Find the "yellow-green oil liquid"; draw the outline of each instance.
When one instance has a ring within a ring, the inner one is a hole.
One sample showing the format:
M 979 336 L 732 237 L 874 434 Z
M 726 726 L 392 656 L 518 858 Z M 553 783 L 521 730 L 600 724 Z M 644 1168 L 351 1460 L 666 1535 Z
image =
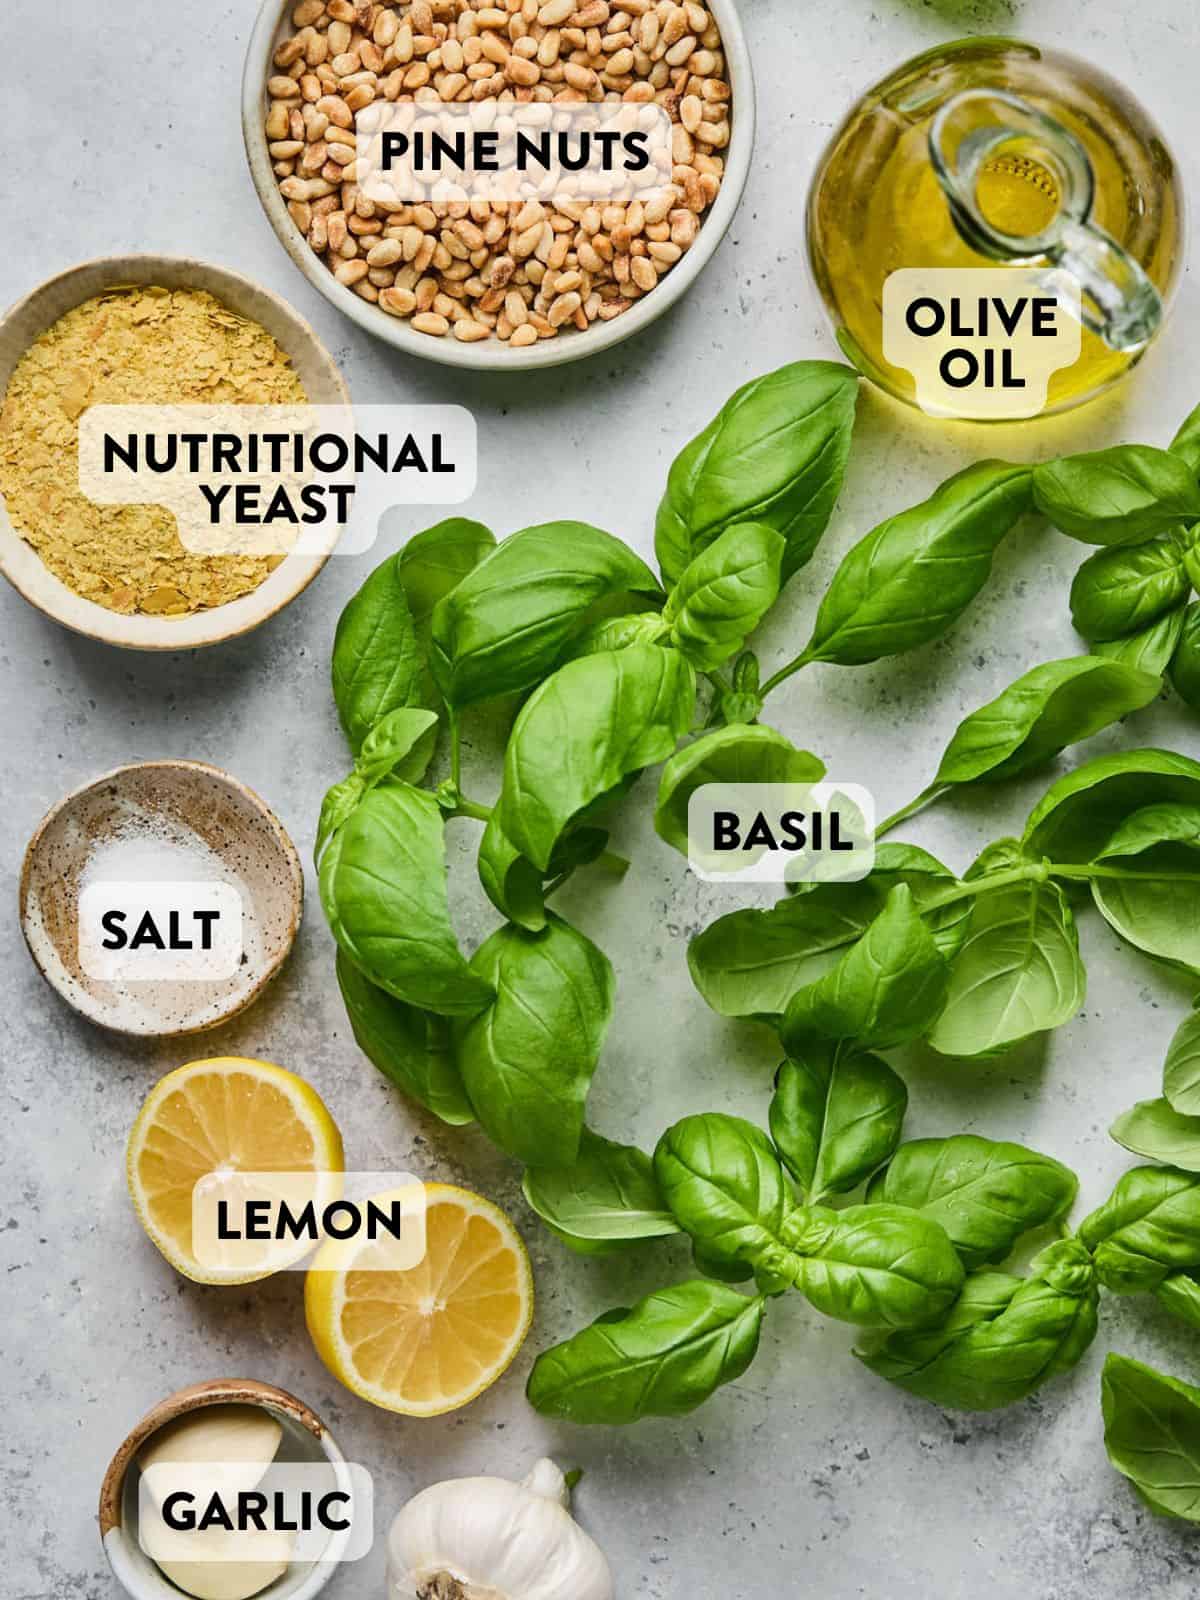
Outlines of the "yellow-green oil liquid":
M 920 57 L 865 97 L 836 134 L 814 180 L 809 202 L 808 239 L 812 270 L 847 354 L 866 373 L 895 395 L 912 402 L 915 387 L 911 374 L 888 363 L 883 352 L 882 286 L 894 270 L 913 266 L 994 268 L 1002 263 L 978 253 L 959 233 L 929 154 L 928 128 L 941 103 L 963 88 L 985 85 L 1014 92 L 1067 126 L 1085 146 L 1096 180 L 1091 218 L 1137 260 L 1166 299 L 1177 275 L 1182 251 L 1180 185 L 1170 154 L 1137 108 L 1110 79 L 1080 71 L 1081 63 L 1008 41 L 979 40 Z M 1062 200 L 1052 165 L 1006 146 L 980 170 L 975 193 L 976 206 L 992 227 L 1012 237 L 1036 236 L 1052 224 Z M 1066 408 L 1105 390 L 1140 358 L 1141 351 L 1116 352 L 1085 327 L 1079 359 L 1052 375 L 1045 414 Z M 1013 265 L 1045 264 L 1036 256 Z

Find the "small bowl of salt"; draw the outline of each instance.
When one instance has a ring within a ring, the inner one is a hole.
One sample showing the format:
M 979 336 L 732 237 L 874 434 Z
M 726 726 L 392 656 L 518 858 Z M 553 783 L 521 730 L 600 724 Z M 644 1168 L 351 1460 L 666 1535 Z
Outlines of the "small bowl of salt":
M 31 956 L 44 977 L 75 1010 L 98 1026 L 129 1036 L 166 1037 L 202 1032 L 229 1020 L 256 1000 L 286 960 L 298 930 L 303 908 L 303 871 L 295 847 L 282 825 L 262 799 L 230 775 L 208 764 L 176 760 L 125 765 L 65 796 L 41 821 L 26 851 L 20 882 L 20 920 Z

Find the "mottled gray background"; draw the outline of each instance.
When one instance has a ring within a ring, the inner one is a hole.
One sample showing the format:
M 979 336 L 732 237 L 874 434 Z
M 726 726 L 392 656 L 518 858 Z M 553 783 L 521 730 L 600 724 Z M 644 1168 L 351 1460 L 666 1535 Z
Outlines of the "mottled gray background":
M 373 558 L 338 559 L 288 612 L 247 640 L 175 659 L 119 653 L 60 631 L 7 590 L 1 595 L 5 777 L 0 864 L 11 919 L 3 949 L 5 1203 L 3 1229 L 5 1596 L 74 1600 L 115 1594 L 93 1524 L 97 1490 L 109 1454 L 143 1410 L 175 1386 L 230 1373 L 276 1381 L 308 1400 L 376 1477 L 382 1522 L 414 1488 L 455 1473 L 521 1474 L 542 1450 L 586 1469 L 579 1513 L 611 1554 L 622 1598 L 828 1596 L 833 1600 L 990 1596 L 997 1600 L 1115 1600 L 1135 1588 L 1172 1600 L 1193 1593 L 1200 1563 L 1191 1531 L 1151 1519 L 1104 1461 L 1097 1390 L 1102 1355 L 1113 1346 L 1195 1376 L 1194 1339 L 1149 1304 L 1108 1301 L 1097 1343 L 1079 1370 L 1024 1406 L 986 1418 L 939 1414 L 855 1367 L 849 1331 L 821 1320 L 798 1296 L 773 1308 L 757 1365 L 693 1419 L 617 1432 L 557 1428 L 530 1413 L 521 1386 L 534 1352 L 603 1309 L 686 1271 L 677 1247 L 618 1264 L 575 1260 L 537 1230 L 520 1200 L 516 1172 L 475 1134 L 446 1132 L 405 1106 L 353 1047 L 335 990 L 331 944 L 313 896 L 294 959 L 272 993 L 239 1023 L 190 1046 L 130 1048 L 74 1019 L 32 969 L 13 916 L 20 854 L 38 818 L 66 789 L 132 758 L 200 757 L 225 766 L 270 799 L 307 857 L 321 793 L 346 765 L 326 680 L 333 621 Z M 339 318 L 291 266 L 266 225 L 247 176 L 238 125 L 239 79 L 253 0 L 6 0 L 6 213 L 0 301 L 9 301 L 77 258 L 141 248 L 197 254 L 245 271 L 284 294 L 319 327 L 360 400 L 464 401 L 480 420 L 480 489 L 469 510 L 502 532 L 555 516 L 588 517 L 649 552 L 653 514 L 669 459 L 734 386 L 784 360 L 833 351 L 802 257 L 801 196 L 822 141 L 859 90 L 912 52 L 964 32 L 1012 32 L 1074 48 L 1118 74 L 1157 111 L 1197 191 L 1196 15 L 1190 0 L 995 3 L 742 0 L 761 91 L 761 139 L 749 191 L 729 238 L 691 298 L 639 342 L 557 374 L 479 379 L 402 358 Z M 540 1300 L 531 1341 L 514 1371 L 477 1404 L 440 1422 L 405 1421 L 371 1409 L 342 1390 L 315 1359 L 303 1328 L 301 1276 L 223 1292 L 177 1278 L 142 1235 L 125 1194 L 122 1153 L 133 1116 L 153 1081 L 191 1054 L 261 1054 L 311 1078 L 341 1124 L 351 1166 L 405 1167 L 474 1185 L 509 1207 L 530 1239 Z M 688 984 L 685 937 L 727 904 L 697 884 L 648 827 L 648 789 L 619 831 L 636 868 L 622 885 L 580 884 L 565 906 L 614 956 L 621 1002 L 593 1095 L 593 1121 L 607 1133 L 651 1143 L 668 1120 L 695 1108 L 763 1115 L 774 1056 L 766 1035 L 712 1017 Z M 808 671 L 771 702 L 771 718 L 845 777 L 876 784 L 885 810 L 919 789 L 957 718 L 1039 660 L 1074 651 L 1065 598 L 1080 547 L 1031 525 L 1006 544 L 987 594 L 947 639 L 894 665 Z M 1090 1206 L 1126 1163 L 1104 1130 L 1128 1103 L 1156 1092 L 1162 1053 L 1187 995 L 1087 914 L 1082 931 L 1092 984 L 1085 1013 L 1056 1037 L 987 1066 L 908 1060 L 912 1134 L 972 1130 L 1030 1141 L 1079 1167 Z M 766 663 L 784 660 L 806 636 L 816 594 L 853 538 L 980 453 L 1029 456 L 1132 438 L 1162 444 L 1199 397 L 1200 298 L 1191 275 L 1160 346 L 1119 393 L 1064 422 L 1002 433 L 936 428 L 865 393 L 847 489 L 819 556 L 788 593 L 762 643 Z M 1017 828 L 1043 779 L 948 804 L 909 832 L 961 867 L 990 836 Z M 1137 741 L 1197 751 L 1196 723 L 1167 698 L 1092 750 Z M 454 841 L 463 940 L 473 945 L 493 921 L 469 877 L 475 826 L 461 823 Z M 339 1598 L 383 1593 L 383 1546 L 328 1590 Z M 494 786 L 488 731 L 467 723 L 472 789 Z

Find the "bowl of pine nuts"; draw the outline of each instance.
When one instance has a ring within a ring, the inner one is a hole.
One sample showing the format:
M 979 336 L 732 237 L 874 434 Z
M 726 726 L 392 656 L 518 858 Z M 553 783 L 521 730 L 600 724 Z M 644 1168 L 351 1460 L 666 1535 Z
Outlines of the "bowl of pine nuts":
M 410 354 L 451 366 L 497 370 L 550 367 L 597 353 L 631 337 L 679 301 L 711 258 L 729 227 L 745 186 L 754 139 L 755 85 L 734 0 L 264 0 L 247 54 L 243 88 L 243 130 L 253 180 L 272 227 L 297 266 L 321 293 L 362 328 Z M 360 112 L 393 103 L 458 109 L 490 101 L 510 105 L 659 107 L 670 118 L 669 183 L 622 204 L 573 198 L 385 203 L 362 192 L 356 143 Z

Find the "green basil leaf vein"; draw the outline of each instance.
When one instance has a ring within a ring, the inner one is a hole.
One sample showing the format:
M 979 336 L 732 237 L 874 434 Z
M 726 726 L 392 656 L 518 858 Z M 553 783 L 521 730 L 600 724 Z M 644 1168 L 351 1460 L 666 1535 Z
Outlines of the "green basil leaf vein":
M 1132 1484 L 1142 1501 L 1156 1514 L 1193 1522 L 1200 1521 L 1200 1389 L 1114 1352 L 1107 1356 L 1101 1382 L 1106 1451 L 1112 1466 Z
M 568 1166 L 531 1168 L 524 1174 L 523 1189 L 527 1202 L 559 1238 L 580 1253 L 599 1253 L 632 1243 L 679 1233 L 681 1229 L 662 1197 L 655 1178 L 652 1159 L 640 1149 L 610 1141 L 584 1127 L 577 1160 Z
M 1079 1184 L 1074 1174 L 1058 1161 L 1017 1144 L 964 1134 L 943 1138 L 919 1139 L 902 1144 L 885 1171 L 872 1180 L 867 1192 L 868 1200 L 912 1207 L 942 1225 L 969 1269 L 1004 1261 L 1022 1234 L 1062 1218 L 1074 1202 Z
M 935 787 L 981 781 L 998 782 L 1051 759 L 1067 746 L 1087 738 L 1153 701 L 1161 690 L 1161 680 L 1115 661 L 1085 655 L 1044 663 L 1023 674 L 999 696 L 967 717 L 959 726 L 943 756 L 933 782 Z
M 623 650 L 586 656 L 560 668 L 533 693 L 516 720 L 507 748 L 502 792 L 497 811 L 499 824 L 516 849 L 545 871 L 560 837 L 578 813 L 639 770 L 668 758 L 692 720 L 696 682 L 691 665 L 677 652 L 641 643 Z
M 648 1416 L 681 1416 L 697 1408 L 721 1386 L 742 1377 L 757 1352 L 765 1307 L 763 1297 L 750 1298 L 718 1283 L 694 1281 L 653 1293 L 632 1308 L 603 1318 L 537 1358 L 527 1385 L 528 1399 L 538 1413 L 582 1424 L 626 1425 Z
M 460 951 L 449 920 L 443 818 L 432 794 L 389 780 L 368 792 L 333 836 L 322 858 L 319 877 L 323 908 L 339 948 L 373 983 L 410 1005 L 448 1015 L 463 1015 L 478 1011 L 492 1000 L 492 986 L 471 969 Z
M 732 396 L 709 425 L 675 458 L 656 520 L 655 550 L 666 583 L 676 583 L 691 560 L 736 522 L 765 523 L 782 536 L 787 547 L 781 570 L 784 583 L 810 559 L 837 502 L 849 454 L 858 390 L 858 375 L 851 368 L 832 362 L 804 360 L 751 381 Z
M 809 659 L 844 665 L 864 664 L 926 644 L 946 632 L 988 581 L 995 548 L 1031 505 L 1031 470 L 997 460 L 974 464 L 945 482 L 924 502 L 887 519 L 855 545 L 841 563 L 821 602 L 812 637 L 805 652 Z
M 781 564 L 787 547 L 782 537 L 764 524 L 747 522 L 732 525 L 693 558 L 672 589 L 663 613 L 672 641 L 701 671 L 712 671 L 734 656 L 779 596 Z
M 449 1125 L 460 1126 L 476 1120 L 453 1059 L 447 1019 L 399 1001 L 366 978 L 340 949 L 336 966 L 338 982 L 356 1042 L 371 1062 L 403 1092 Z
M 610 962 L 589 939 L 553 915 L 542 932 L 534 935 L 508 924 L 499 929 L 475 952 L 470 966 L 496 998 L 485 1010 L 458 1023 L 454 1030 L 455 1059 L 472 1106 L 485 1132 L 499 1147 L 528 1166 L 568 1167 L 578 1159 L 589 1087 L 612 1015 L 616 983 Z
M 432 616 L 432 667 L 441 691 L 450 705 L 458 707 L 531 688 L 555 666 L 567 643 L 593 605 L 607 595 L 631 590 L 655 593 L 658 587 L 651 571 L 624 542 L 589 524 L 563 521 L 526 528 L 503 541 L 437 603 Z

